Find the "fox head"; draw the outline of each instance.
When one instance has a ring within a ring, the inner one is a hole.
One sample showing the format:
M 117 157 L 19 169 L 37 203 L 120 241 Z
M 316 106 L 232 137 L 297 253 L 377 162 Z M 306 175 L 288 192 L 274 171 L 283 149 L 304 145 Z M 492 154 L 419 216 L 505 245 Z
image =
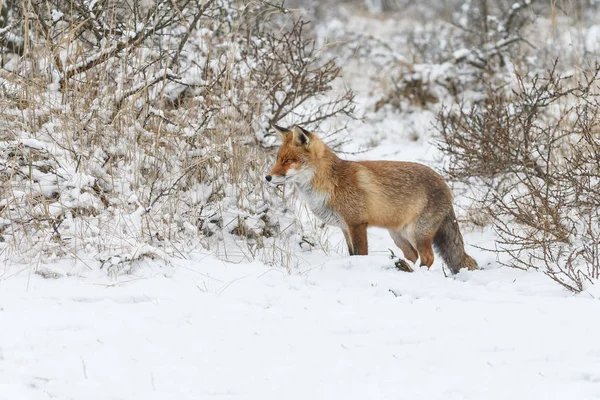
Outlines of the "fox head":
M 264 179 L 272 185 L 281 185 L 287 183 L 292 183 L 305 184 L 310 182 L 315 171 L 320 147 L 325 146 L 317 136 L 298 126 L 295 126 L 289 129 L 276 126 L 272 126 L 281 137 L 283 142 L 278 152 L 276 163 L 269 173 Z

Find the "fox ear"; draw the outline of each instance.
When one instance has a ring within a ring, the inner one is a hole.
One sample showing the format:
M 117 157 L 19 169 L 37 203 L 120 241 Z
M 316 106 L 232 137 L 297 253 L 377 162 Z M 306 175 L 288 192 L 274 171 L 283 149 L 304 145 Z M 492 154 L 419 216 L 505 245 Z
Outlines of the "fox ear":
M 303 146 L 307 148 L 309 147 L 312 138 L 312 134 L 308 131 L 303 128 L 298 126 L 294 126 L 292 129 L 293 134 L 294 142 L 297 146 Z
M 272 125 L 273 128 L 278 134 L 282 140 L 285 140 L 286 135 L 289 133 L 289 129 L 288 128 L 284 128 L 276 125 Z

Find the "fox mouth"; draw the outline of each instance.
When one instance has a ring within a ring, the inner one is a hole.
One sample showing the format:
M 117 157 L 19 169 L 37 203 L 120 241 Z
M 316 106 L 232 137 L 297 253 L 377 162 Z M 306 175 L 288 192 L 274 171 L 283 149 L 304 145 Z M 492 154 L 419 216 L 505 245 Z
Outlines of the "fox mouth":
M 282 186 L 283 185 L 287 182 L 287 178 L 283 176 L 273 176 L 271 180 L 266 182 L 268 183 L 267 184 L 272 187 Z

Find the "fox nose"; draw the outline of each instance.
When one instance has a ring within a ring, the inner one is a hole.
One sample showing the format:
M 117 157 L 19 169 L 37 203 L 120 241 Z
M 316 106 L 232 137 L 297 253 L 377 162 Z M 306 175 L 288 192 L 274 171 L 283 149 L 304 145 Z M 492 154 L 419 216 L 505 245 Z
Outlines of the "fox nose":
M 272 180 L 272 176 L 270 175 L 266 175 L 268 176 L 265 176 L 266 181 L 269 182 Z

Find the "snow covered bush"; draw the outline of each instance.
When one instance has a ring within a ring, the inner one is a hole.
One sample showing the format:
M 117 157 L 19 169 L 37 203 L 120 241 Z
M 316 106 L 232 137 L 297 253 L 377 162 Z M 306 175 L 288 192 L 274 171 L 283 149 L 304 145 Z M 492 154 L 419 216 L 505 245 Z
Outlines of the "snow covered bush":
M 476 95 L 483 90 L 487 83 L 500 79 L 511 64 L 524 56 L 520 49 L 523 44 L 528 45 L 523 33 L 534 20 L 533 4 L 535 0 L 504 0 L 500 1 L 480 0 L 463 0 L 447 24 L 437 21 L 425 22 L 414 27 L 408 36 L 409 40 L 410 56 L 389 64 L 391 84 L 387 94 L 379 101 L 378 108 L 388 104 L 396 108 L 405 109 L 410 107 L 435 108 L 439 102 L 449 99 L 460 102 L 463 97 Z
M 498 251 L 509 254 L 507 265 L 522 268 L 540 268 L 550 277 L 570 290 L 578 292 L 584 289 L 586 283 L 596 283 L 600 277 L 600 103 L 598 97 L 600 86 L 600 66 L 583 71 L 579 78 L 558 73 L 556 64 L 545 74 L 516 75 L 517 83 L 514 92 L 504 89 L 490 90 L 484 102 L 444 111 L 440 115 L 441 149 L 450 156 L 447 173 L 453 180 L 465 183 L 472 191 L 477 204 L 485 211 L 499 236 Z
M 335 61 L 322 55 L 300 21 L 279 18 L 287 9 L 264 2 L 208 0 L 177 1 L 55 0 L 48 2 L 10 2 L 3 9 L 0 36 L 4 69 L 0 74 L 0 112 L 3 122 L 0 132 L 0 251 L 5 257 L 24 260 L 95 254 L 97 260 L 126 270 L 134 259 L 177 253 L 201 244 L 228 258 L 223 241 L 243 237 L 235 257 L 259 257 L 266 247 L 282 248 L 273 238 L 279 231 L 294 225 L 294 215 L 261 184 L 274 137 L 269 135 L 270 124 L 301 121 L 312 127 L 338 114 L 351 115 L 354 97 L 349 90 L 336 97 L 328 96 L 330 84 L 341 71 Z M 296 229 L 290 227 L 283 236 L 295 237 Z

